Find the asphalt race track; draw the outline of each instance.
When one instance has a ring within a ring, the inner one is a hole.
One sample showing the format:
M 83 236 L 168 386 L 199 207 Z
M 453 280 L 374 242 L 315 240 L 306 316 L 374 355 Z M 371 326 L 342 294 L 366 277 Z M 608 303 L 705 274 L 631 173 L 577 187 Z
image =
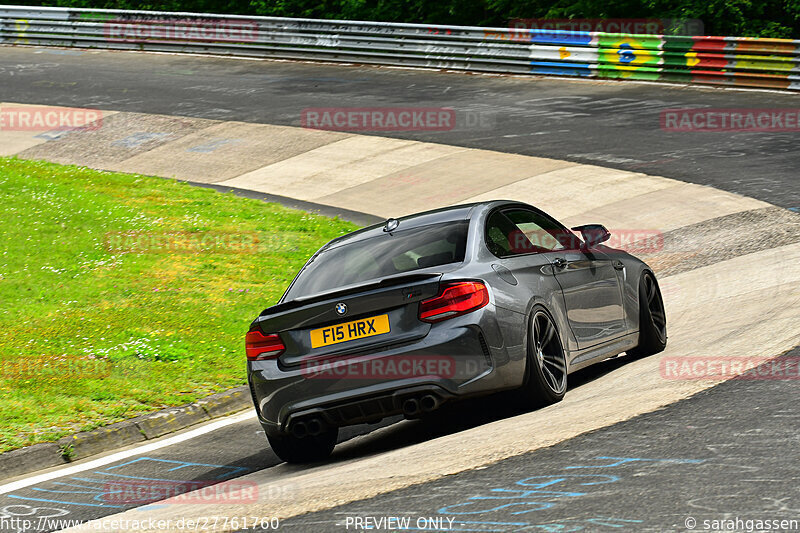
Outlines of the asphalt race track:
M 796 185 L 800 158 L 797 148 L 797 132 L 716 132 L 694 133 L 665 132 L 660 129 L 660 114 L 664 109 L 707 108 L 795 108 L 799 100 L 795 94 L 647 84 L 479 75 L 403 69 L 227 59 L 123 52 L 5 48 L 0 56 L 0 101 L 67 106 L 77 106 L 216 119 L 299 126 L 303 109 L 311 107 L 450 107 L 456 110 L 457 126 L 452 131 L 395 133 L 391 136 L 580 162 L 669 177 L 712 186 L 789 208 L 800 207 L 800 188 Z
M 0 512 L 9 516 L 23 518 L 38 508 L 37 517 L 60 517 L 60 510 L 69 510 L 69 520 L 91 520 L 139 506 L 135 503 L 109 501 L 105 496 L 111 484 L 121 476 L 144 483 L 154 479 L 208 483 L 227 481 L 252 472 L 276 466 L 281 462 L 269 448 L 262 429 L 248 411 L 246 419 L 175 445 L 145 454 L 133 453 L 126 458 L 70 475 L 57 476 L 40 483 L 0 494 Z M 390 436 L 374 440 L 365 440 L 348 453 L 353 456 L 377 453 L 448 434 L 491 421 L 521 413 L 501 395 L 495 398 L 467 402 L 430 420 L 405 422 L 396 426 Z M 594 366 L 571 376 L 571 387 L 578 387 L 625 363 L 622 358 Z M 400 421 L 400 416 L 375 424 L 354 426 L 340 431 L 340 443 Z M 42 527 L 39 531 L 53 531 L 54 527 Z M 75 464 L 82 465 L 92 461 L 93 457 Z M 18 531 L 3 526 L 2 531 Z M 287 467 L 294 472 L 303 468 Z M 336 460 L 347 460 L 346 455 Z
M 603 531 L 687 531 L 693 519 L 697 529 L 702 531 L 704 521 L 740 520 L 746 525 L 705 529 L 747 530 L 746 520 L 793 520 L 797 530 L 800 465 L 778 451 L 797 444 L 800 415 L 796 409 L 797 385 L 791 381 L 747 381 L 729 381 L 669 407 L 576 438 L 547 449 L 508 459 L 483 469 L 474 470 L 325 511 L 288 519 L 281 528 L 290 531 L 333 532 L 355 527 L 357 517 L 362 519 L 392 516 L 409 520 L 409 530 L 424 529 L 434 522 L 452 531 L 517 531 L 550 532 Z M 777 528 L 769 526 L 762 529 L 791 530 L 789 524 Z M 800 350 L 794 350 L 785 357 L 796 357 Z
M 800 467 L 797 461 L 797 381 L 775 380 L 732 380 L 663 409 L 556 445 L 491 465 L 351 504 L 282 521 L 279 530 L 325 532 L 361 530 L 352 520 L 393 516 L 410 520 L 409 530 L 574 532 L 578 531 L 688 531 L 686 520 L 692 518 L 702 525 L 703 520 L 798 520 Z M 9 516 L 23 518 L 34 509 L 57 520 L 61 509 L 70 509 L 69 519 L 88 520 L 113 514 L 135 505 L 106 503 L 101 496 L 112 474 L 143 480 L 157 479 L 221 481 L 278 464 L 253 418 L 147 455 L 135 455 L 96 469 L 58 478 L 0 496 L 0 510 Z M 427 421 L 400 423 L 390 435 L 360 444 L 350 453 L 363 454 L 377 453 L 516 414 L 502 397 L 467 403 Z M 574 375 L 572 387 L 579 387 L 625 363 L 616 359 Z M 439 520 L 445 528 L 417 527 L 418 520 Z M 342 441 L 371 430 L 361 425 L 344 434 Z M 784 358 L 800 357 L 800 348 L 785 354 Z M 5 527 L 2 531 L 22 531 Z
M 677 133 L 660 130 L 660 111 L 677 108 L 800 108 L 796 95 L 765 91 L 740 91 L 660 85 L 475 75 L 401 69 L 242 60 L 148 54 L 0 47 L 0 101 L 162 114 L 221 120 L 299 126 L 302 110 L 311 107 L 450 107 L 456 110 L 459 125 L 453 131 L 386 133 L 380 135 L 572 161 L 664 176 L 726 190 L 794 210 L 800 208 L 798 132 L 750 132 Z M 748 526 L 705 528 L 703 520 L 800 520 L 800 420 L 797 409 L 800 380 L 730 380 L 668 406 L 535 451 L 351 503 L 282 520 L 281 531 L 370 531 L 364 517 L 408 517 L 411 525 L 377 530 L 482 531 L 633 531 L 748 530 Z M 109 483 L 120 478 L 148 483 L 156 480 L 189 481 L 211 484 L 262 471 L 274 471 L 276 479 L 304 472 L 304 467 L 279 464 L 250 412 L 228 425 L 151 451 L 123 450 L 125 456 L 105 463 L 100 457 L 77 462 L 73 471 L 56 470 L 37 483 L 0 484 L 0 531 L 24 531 L 7 520 L 35 515 L 38 532 L 62 529 L 53 519 L 90 520 L 132 509 L 159 510 L 160 504 L 108 502 L 103 496 Z M 522 414 L 502 395 L 451 406 L 426 421 L 386 420 L 377 425 L 348 428 L 339 437 L 349 445 L 330 460 L 334 465 L 391 452 Z M 602 377 L 625 369 L 629 359 L 620 356 L 570 376 L 570 392 L 590 394 Z M 270 503 L 270 486 L 261 486 L 261 500 Z M 800 358 L 798 347 L 783 358 Z M 483 445 L 493 447 L 490 434 Z
M 113 481 L 128 480 L 146 483 L 150 480 L 172 480 L 176 482 L 190 481 L 213 484 L 282 463 L 269 448 L 263 431 L 253 415 L 247 411 L 246 419 L 192 439 L 145 454 L 133 453 L 128 457 L 70 475 L 58 476 L 50 480 L 0 495 L 0 516 L 23 518 L 32 514 L 32 509 L 38 509 L 37 517 L 59 518 L 63 510 L 70 510 L 69 519 L 91 520 L 143 505 L 142 502 L 114 501 L 106 497 Z M 340 432 L 340 442 L 400 420 L 396 418 L 378 424 L 354 426 Z M 43 522 L 35 529 L 43 531 L 58 529 Z M 2 527 L 1 531 L 18 531 L 22 528 Z M 80 465 L 96 459 L 93 457 L 75 464 Z

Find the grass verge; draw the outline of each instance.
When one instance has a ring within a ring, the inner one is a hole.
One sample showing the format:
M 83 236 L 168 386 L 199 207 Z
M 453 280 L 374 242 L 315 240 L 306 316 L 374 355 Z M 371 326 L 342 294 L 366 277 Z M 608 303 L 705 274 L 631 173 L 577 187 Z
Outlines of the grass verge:
M 243 338 L 250 321 L 263 309 L 275 302 L 305 260 L 323 243 L 358 227 L 350 223 L 163 179 L 0 157 L 0 329 L 0 452 L 90 429 L 166 407 L 180 405 L 245 383 Z

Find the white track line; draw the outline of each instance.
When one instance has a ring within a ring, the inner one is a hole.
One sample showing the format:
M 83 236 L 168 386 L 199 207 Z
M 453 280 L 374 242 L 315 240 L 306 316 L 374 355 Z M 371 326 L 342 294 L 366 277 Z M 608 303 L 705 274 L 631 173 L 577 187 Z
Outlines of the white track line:
M 73 474 L 129 458 L 133 456 L 151 452 L 171 445 L 180 443 L 227 426 L 254 418 L 256 413 L 251 409 L 246 412 L 237 415 L 233 415 L 178 435 L 154 442 L 149 443 L 124 451 L 116 453 L 84 463 L 57 469 L 51 472 L 30 477 L 0 486 L 0 495 L 60 477 Z

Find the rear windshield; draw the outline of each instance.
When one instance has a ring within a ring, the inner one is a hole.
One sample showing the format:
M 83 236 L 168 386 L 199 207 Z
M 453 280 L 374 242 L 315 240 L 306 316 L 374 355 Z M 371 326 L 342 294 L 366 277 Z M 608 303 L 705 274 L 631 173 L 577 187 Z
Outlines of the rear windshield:
M 357 242 L 336 246 L 322 252 L 302 270 L 286 294 L 285 302 L 300 297 L 332 291 L 342 287 L 434 266 L 463 262 L 467 239 L 468 221 L 460 221 L 431 225 L 386 233 Z

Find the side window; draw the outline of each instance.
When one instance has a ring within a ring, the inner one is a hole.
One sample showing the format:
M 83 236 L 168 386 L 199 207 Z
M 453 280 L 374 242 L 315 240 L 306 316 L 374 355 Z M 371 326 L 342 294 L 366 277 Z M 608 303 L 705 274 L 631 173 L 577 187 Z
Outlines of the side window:
M 530 253 L 532 245 L 525 235 L 519 229 L 506 215 L 501 212 L 497 211 L 488 218 L 486 225 L 486 240 L 487 246 L 492 253 L 499 257 L 505 257 L 522 253 Z
M 520 233 L 524 234 L 531 248 L 527 250 L 519 249 L 518 253 L 538 253 L 563 250 L 569 248 L 575 248 L 576 238 L 573 233 L 549 217 L 535 211 L 520 208 L 507 210 L 503 213 L 514 223 Z M 520 245 L 525 247 L 525 240 L 520 240 Z
M 486 239 L 487 245 L 491 252 L 499 257 L 563 250 L 576 247 L 580 244 L 574 234 L 554 220 L 537 212 L 521 208 L 514 208 L 499 212 L 494 212 L 487 221 L 486 232 Z

